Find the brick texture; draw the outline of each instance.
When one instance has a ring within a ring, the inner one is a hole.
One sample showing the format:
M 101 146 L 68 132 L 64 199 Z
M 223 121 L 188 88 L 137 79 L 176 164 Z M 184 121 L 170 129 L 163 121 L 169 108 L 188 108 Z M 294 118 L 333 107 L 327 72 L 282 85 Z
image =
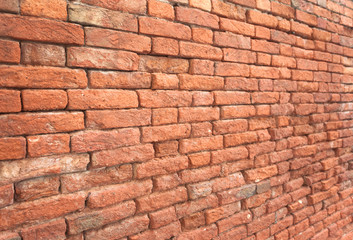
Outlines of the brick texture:
M 97 239 L 141 240 L 168 239 L 183 240 L 338 239 L 353 239 L 353 4 L 351 0 L 40 0 L 0 0 L 0 240 L 66 239 L 70 240 Z

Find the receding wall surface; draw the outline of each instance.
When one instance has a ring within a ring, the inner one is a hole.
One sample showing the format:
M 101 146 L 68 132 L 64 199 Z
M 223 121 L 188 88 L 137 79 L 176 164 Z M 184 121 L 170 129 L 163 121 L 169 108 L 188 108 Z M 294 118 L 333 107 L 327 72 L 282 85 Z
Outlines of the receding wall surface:
M 340 239 L 353 240 L 353 1 L 349 0 L 123 0 L 0 0 L 0 240 L 84 240 L 172 240 L 225 240 Z

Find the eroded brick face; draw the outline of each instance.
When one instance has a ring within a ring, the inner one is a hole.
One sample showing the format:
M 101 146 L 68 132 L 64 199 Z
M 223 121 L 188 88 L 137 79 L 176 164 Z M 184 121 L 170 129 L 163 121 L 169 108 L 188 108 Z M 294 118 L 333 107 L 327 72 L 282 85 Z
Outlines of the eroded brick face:
M 54 0 L 0 0 L 0 240 L 62 240 L 105 239 L 134 240 L 195 239 L 206 240 L 315 239 L 352 239 L 353 187 L 353 2 L 349 0 L 83 0 L 77 1 Z

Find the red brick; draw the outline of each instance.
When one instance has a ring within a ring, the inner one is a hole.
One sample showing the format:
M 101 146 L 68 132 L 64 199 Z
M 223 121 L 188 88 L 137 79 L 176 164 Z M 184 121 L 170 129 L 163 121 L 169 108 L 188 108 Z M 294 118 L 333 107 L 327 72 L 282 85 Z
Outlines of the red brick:
M 237 48 L 246 49 L 250 49 L 251 47 L 251 42 L 249 37 L 244 37 L 244 36 L 231 33 L 227 32 L 214 32 L 214 44 L 218 46 L 227 47 Z
M 179 85 L 179 80 L 177 76 L 176 75 L 159 73 L 153 73 L 152 76 L 152 89 L 177 89 Z
M 250 48 L 254 51 L 267 52 L 265 53 L 279 54 L 279 44 L 266 41 L 267 40 L 254 40 L 254 39 L 250 42 L 252 42 L 252 48 Z
M 153 142 L 171 140 L 183 138 L 186 138 L 190 136 L 191 128 L 192 127 L 188 124 L 182 124 L 178 125 L 159 126 L 149 127 L 144 127 L 142 130 L 142 141 L 145 142 Z
M 207 181 L 212 178 L 219 176 L 220 174 L 221 169 L 220 166 L 207 166 L 209 167 L 205 167 L 196 169 L 185 170 L 181 172 L 180 173 L 181 182 L 184 184 L 187 183 L 193 183 L 203 181 Z
M 276 28 L 278 24 L 278 22 L 277 18 L 271 15 L 265 14 L 258 11 L 250 10 L 248 11 L 247 12 L 247 21 L 254 24 L 261 25 L 272 28 Z
M 264 78 L 276 78 L 274 79 L 280 78 L 280 73 L 278 68 L 271 67 L 257 66 L 251 66 L 250 69 L 250 75 L 251 77 Z
M 193 92 L 193 106 L 207 106 L 212 105 L 214 101 L 213 94 L 210 92 L 200 91 L 196 91 L 198 92 Z
M 153 38 L 152 41 L 152 47 L 153 45 L 152 52 L 153 54 L 166 55 L 178 55 L 179 51 L 178 41 L 173 39 L 165 38 Z
M 180 56 L 184 57 L 197 58 L 207 59 L 216 60 L 221 60 L 223 56 L 222 50 L 219 48 L 214 47 L 207 45 L 195 43 L 187 42 L 180 42 Z
M 208 208 L 213 208 L 217 207 L 218 203 L 217 197 L 214 195 L 210 195 L 206 197 L 192 201 L 190 201 L 183 203 L 175 205 L 176 209 L 177 217 L 180 218 L 193 214 L 193 213 L 201 211 Z
M 0 90 L 0 112 L 4 113 L 19 112 L 21 111 L 21 100 L 20 93 L 19 91 L 11 90 Z
M 64 239 L 66 238 L 65 234 L 66 230 L 66 224 L 64 219 L 59 219 L 61 220 L 55 220 L 47 223 L 34 226 L 21 230 L 21 235 L 24 240 L 45 239 Z
M 19 1 L 17 0 L 0 0 L 0 10 L 2 11 L 9 12 L 18 13 L 20 8 L 19 5 Z
M 178 142 L 176 141 L 168 141 L 170 142 L 155 143 L 155 148 L 156 156 L 159 157 L 174 155 L 177 155 L 178 151 Z
M 317 29 L 313 29 L 313 38 L 316 39 L 323 41 L 329 42 L 330 40 L 331 42 L 331 33 L 323 30 Z
M 60 1 L 52 0 L 25 0 L 21 1 L 21 14 L 24 15 L 28 15 L 41 17 L 59 19 L 59 20 L 63 20 L 65 21 L 67 17 L 67 2 L 64 0 L 58 0 Z
M 241 146 L 240 147 L 230 148 L 228 148 L 212 152 L 212 163 L 214 164 L 218 164 L 224 162 L 230 162 L 241 159 L 244 159 L 248 157 L 248 151 L 245 147 Z
M 253 106 L 239 105 L 241 106 L 225 106 L 221 108 L 221 119 L 241 118 L 245 118 L 247 117 L 254 116 L 256 112 L 255 109 L 255 107 Z
M 249 66 L 245 64 L 231 63 L 222 62 L 218 62 L 215 66 L 215 75 L 222 76 L 239 76 L 248 77 L 249 75 Z
M 270 166 L 262 168 L 258 168 L 250 170 L 245 171 L 244 174 L 246 181 L 253 181 L 258 182 L 271 177 L 278 174 L 278 170 L 276 165 L 271 165 L 273 166 Z
M 138 129 L 126 128 L 122 129 L 107 131 L 84 131 L 75 133 L 71 137 L 71 148 L 72 152 L 83 152 L 100 150 L 111 149 L 124 146 L 135 145 L 140 142 L 140 133 Z
M 251 91 L 258 90 L 258 80 L 256 79 L 236 77 L 229 77 L 225 79 L 225 89 L 228 90 L 240 90 Z
M 223 146 L 223 137 L 221 136 L 215 136 L 213 137 L 194 138 L 190 139 L 184 139 L 180 141 L 180 152 L 183 153 L 188 153 L 201 151 L 206 150 L 214 150 L 221 149 Z
M 147 125 L 151 124 L 151 111 L 148 109 L 133 109 L 129 110 L 114 110 L 92 111 L 86 111 L 86 123 L 87 127 L 99 129 L 115 128 L 124 127 L 140 126 Z
M 248 198 L 243 201 L 244 205 L 245 208 L 247 209 L 261 206 L 263 204 L 271 197 L 271 191 L 266 191 L 266 192 L 259 194 L 257 194 Z
M 100 210 L 96 210 L 88 212 L 88 211 L 74 214 L 67 216 L 66 219 L 68 226 L 68 234 L 77 234 L 86 230 L 91 230 L 89 229 L 100 227 L 106 224 L 120 220 L 133 215 L 136 209 L 135 203 L 132 201 L 127 201 L 120 204 Z
M 79 130 L 84 128 L 84 124 L 83 113 L 75 112 L 67 112 L 63 113 L 32 113 L 17 115 L 13 114 L 3 115 L 0 118 L 0 129 L 4 130 L 0 132 L 0 136 L 31 134 L 51 133 L 72 131 Z
M 174 173 L 187 168 L 188 166 L 188 158 L 185 156 L 178 156 L 176 157 L 168 157 L 160 159 L 154 159 L 147 162 L 136 165 L 134 170 L 135 172 L 136 178 L 142 178 L 154 176 L 159 175 Z
M 187 193 L 186 188 L 182 187 L 175 188 L 177 189 L 166 191 L 168 192 L 161 192 L 163 193 L 158 192 L 151 194 L 151 195 L 139 198 L 136 200 L 137 204 L 137 211 L 138 213 L 160 209 L 174 204 L 179 202 L 183 202 L 186 201 L 187 197 Z
M 157 191 L 161 191 L 171 189 L 176 187 L 181 183 L 181 179 L 179 178 L 178 174 L 172 174 L 170 175 L 156 176 L 153 180 L 154 189 Z
M 255 8 L 256 5 L 255 0 L 246 1 L 244 0 L 230 0 L 230 2 L 234 2 L 232 3 L 243 5 L 251 8 Z
M 163 209 L 149 214 L 150 220 L 151 228 L 155 229 L 168 224 L 172 222 L 177 220 L 176 212 L 174 207 L 169 207 L 164 209 Z
M 92 90 L 68 90 L 68 96 L 69 100 L 68 109 L 101 109 L 122 108 L 129 108 L 138 106 L 138 101 L 136 92 L 123 90 L 96 90 L 90 89 Z
M 249 184 L 247 185 L 243 185 L 243 186 L 239 188 L 235 188 L 221 192 L 217 193 L 218 198 L 221 205 L 227 204 L 230 203 L 248 198 L 256 194 L 256 186 L 253 184 Z M 252 220 L 248 219 L 249 222 Z
M 215 15 L 196 9 L 183 7 L 176 7 L 176 20 L 181 22 L 185 22 L 190 24 L 194 24 L 198 25 L 212 28 L 217 29 L 219 28 L 219 18 Z
M 148 37 L 126 32 L 97 28 L 85 27 L 85 37 L 86 45 L 90 46 L 101 47 L 116 49 L 128 50 L 136 52 L 145 53 L 149 53 L 151 50 L 151 39 Z
M 152 115 L 152 121 L 153 125 L 162 125 L 170 123 L 177 123 L 178 119 L 178 109 L 174 108 L 162 108 L 160 109 L 154 109 Z
M 131 180 L 132 176 L 132 165 L 121 165 L 123 166 L 94 170 L 88 171 L 80 173 L 67 174 L 61 177 L 61 191 L 65 193 L 78 191 L 89 188 L 101 186 L 107 184 L 115 184 L 123 182 L 129 180 Z
M 268 227 L 273 223 L 275 222 L 275 214 L 273 213 L 268 215 L 267 215 L 257 219 L 248 224 L 248 234 L 252 234 L 256 232 L 260 231 Z
M 292 20 L 291 21 L 291 31 L 297 34 L 298 35 L 309 38 L 311 38 L 313 31 L 313 29 L 308 26 L 304 24 L 299 23 Z
M 192 101 L 192 96 L 190 92 L 184 91 L 159 91 L 139 90 L 138 93 L 140 101 L 141 106 L 146 107 L 173 107 L 190 106 Z
M 135 53 L 124 51 L 113 50 L 93 48 L 87 48 L 71 47 L 67 49 L 67 65 L 73 67 L 96 68 L 106 69 L 123 70 L 137 70 L 139 62 L 139 56 Z
M 218 232 L 217 228 L 215 224 L 199 228 L 191 231 L 185 232 L 184 232 L 178 236 L 178 240 L 198 239 L 212 239 L 217 236 L 217 232 Z
M 215 222 L 219 220 L 227 217 L 234 214 L 234 213 L 239 212 L 241 208 L 240 203 L 241 202 L 237 202 L 235 203 L 234 203 L 223 206 L 217 208 L 211 209 L 205 211 L 206 223 L 209 224 Z
M 203 107 L 199 107 L 197 108 L 179 108 L 179 122 L 196 122 L 205 121 L 218 120 L 219 118 L 220 113 L 219 112 L 219 108 Z
M 60 182 L 59 177 L 40 177 L 42 178 L 38 178 L 22 181 L 16 184 L 15 185 L 15 197 L 17 201 L 28 201 L 44 197 L 46 197 L 59 194 L 59 192 Z
M 148 230 L 137 235 L 133 236 L 130 237 L 131 240 L 135 240 L 152 239 L 169 239 L 179 235 L 179 234 L 181 230 L 180 222 L 176 221 L 168 225 L 162 227 L 158 229 L 152 230 Z
M 240 50 L 229 48 L 224 48 L 223 50 L 224 56 L 224 60 L 227 61 L 245 63 L 255 63 L 256 61 L 256 53 L 250 51 L 244 50 Z
M 125 163 L 138 162 L 143 162 L 152 159 L 154 156 L 154 152 L 153 147 L 150 143 L 145 145 L 141 145 L 129 147 L 119 148 L 120 149 L 109 150 L 98 152 L 93 153 L 92 158 L 92 168 L 108 167 L 110 166 L 117 165 Z M 120 158 L 116 158 L 115 156 L 121 156 Z
M 21 88 L 83 88 L 87 87 L 87 80 L 86 73 L 82 70 L 65 69 L 61 68 L 47 67 L 49 68 L 41 67 L 33 67 L 11 66 L 2 66 L 0 69 L 0 87 Z
M 295 58 L 281 56 L 277 56 L 273 55 L 272 58 L 272 66 L 282 67 L 295 68 L 297 63 Z
M 59 217 L 63 215 L 83 209 L 85 204 L 86 194 L 82 193 L 71 195 L 64 195 L 56 196 L 48 198 L 40 199 L 35 201 L 22 203 L 11 206 L 0 210 L 0 229 L 2 230 L 14 227 L 24 223 L 29 223 L 38 220 L 42 221 Z M 25 214 L 26 212 L 30 212 L 30 215 Z M 44 204 L 48 208 L 43 208 Z
M 148 14 L 150 15 L 158 18 L 162 18 L 170 20 L 174 20 L 174 10 L 173 6 L 167 3 L 162 2 L 155 0 L 148 0 Z
M 0 239 L 3 240 L 20 240 L 22 239 L 19 234 L 14 232 L 8 231 L 2 231 L 0 235 Z
M 139 27 L 140 33 L 158 36 L 175 38 L 180 39 L 188 40 L 191 39 L 191 30 L 188 26 L 178 23 L 171 22 L 159 19 L 150 18 L 146 17 L 140 17 L 139 20 Z
M 220 29 L 238 34 L 249 36 L 255 36 L 255 29 L 254 25 L 253 25 L 239 21 L 229 19 L 225 18 L 220 18 Z
M 82 27 L 78 25 L 70 23 L 38 18 L 15 15 L 5 14 L 0 14 L 0 22 L 4 23 L 0 28 L 0 36 L 6 37 L 10 37 L 15 39 L 35 41 L 59 43 L 64 44 L 69 44 L 82 45 L 84 42 L 84 35 Z M 50 26 L 50 31 L 48 31 L 48 26 Z
M 54 110 L 64 109 L 67 105 L 68 101 L 67 93 L 65 91 L 61 90 L 23 90 L 22 93 L 23 110 L 28 111 Z
M 187 90 L 214 90 L 223 89 L 224 84 L 224 80 L 222 77 L 208 76 L 191 75 L 187 74 L 181 74 L 180 76 L 179 74 L 180 85 L 180 89 Z
M 18 181 L 35 177 L 38 177 L 50 174 L 66 173 L 71 172 L 77 171 L 81 171 L 85 170 L 88 163 L 89 162 L 88 155 L 84 154 L 78 155 L 73 154 L 69 155 L 58 155 L 54 156 L 37 158 L 29 159 L 18 160 L 9 162 L 0 162 L 0 167 L 3 169 L 0 173 L 1 178 L 0 183 L 12 181 Z
M 244 212 L 237 213 L 225 219 L 218 221 L 217 224 L 220 233 L 222 233 L 228 230 L 233 228 L 235 226 L 245 224 L 251 222 L 252 218 L 252 215 L 250 211 L 242 211 Z
M 151 193 L 152 187 L 152 180 L 145 180 L 143 181 L 133 181 L 125 183 L 114 185 L 106 186 L 105 188 L 99 189 L 93 191 L 92 190 L 87 202 L 88 207 L 93 208 L 99 208 L 111 205 L 118 203 L 141 196 Z
M 193 7 L 201 9 L 207 11 L 211 11 L 211 0 L 190 0 L 190 6 Z
M 112 239 L 116 238 L 123 239 L 122 237 L 139 233 L 140 232 L 148 229 L 149 223 L 149 218 L 145 215 L 139 215 L 141 216 L 137 216 L 130 218 L 128 218 L 116 223 L 114 223 L 103 228 L 86 232 L 85 237 L 85 239 L 89 240 L 100 239 Z
M 248 124 L 247 120 L 243 119 L 237 119 L 235 120 L 227 120 L 217 121 L 213 122 L 213 130 L 214 134 L 225 134 L 243 132 L 247 130 L 248 130 Z
M 241 20 L 245 20 L 245 10 L 238 6 L 238 7 L 232 4 L 226 3 L 219 0 L 212 0 L 212 12 L 217 14 L 218 15 L 224 16 L 230 18 Z
M 294 8 L 291 7 L 280 3 L 275 2 L 271 2 L 271 11 L 276 15 L 282 16 L 282 17 L 290 19 L 293 19 L 295 14 L 294 15 L 295 11 Z
M 91 25 L 103 27 L 136 32 L 138 31 L 137 18 L 136 16 L 126 13 L 118 12 L 92 6 L 76 4 L 71 3 L 68 7 L 69 13 L 69 19 L 71 22 L 75 22 L 79 23 L 83 25 Z
M 105 0 L 83 0 L 82 2 L 87 4 L 101 7 L 109 9 L 116 10 L 124 12 L 128 12 L 141 14 L 146 13 L 146 4 L 147 6 L 146 0 L 136 0 L 134 1 L 124 0 L 117 2 L 113 2 Z
M 185 59 L 165 57 L 145 56 L 140 56 L 139 70 L 145 72 L 150 72 L 154 73 L 158 72 L 167 73 L 184 73 L 188 72 L 189 68 L 189 61 Z
M 0 40 L 0 62 L 7 63 L 17 63 L 17 65 L 20 61 L 21 53 L 20 47 L 18 42 L 11 41 L 5 40 Z M 1 6 L 1 2 L 0 4 Z
M 22 61 L 24 64 L 35 65 L 58 66 L 64 66 L 66 61 L 65 53 L 65 49 L 63 47 L 59 46 L 46 44 L 30 43 L 22 43 L 22 49 L 21 47 L 22 53 Z
M 195 199 L 205 197 L 211 194 L 212 192 L 212 183 L 208 181 L 204 181 L 206 182 L 203 182 L 192 184 L 187 185 L 188 195 L 190 199 Z M 202 220 L 205 221 L 204 219 Z M 201 214 L 203 215 L 203 213 Z M 205 217 L 201 217 L 203 218 Z
M 0 187 L 0 207 L 2 208 L 7 206 L 13 204 L 14 200 L 14 189 L 13 184 L 8 184 L 10 185 L 5 185 Z
M 210 44 L 214 43 L 213 42 L 213 33 L 210 29 L 202 28 L 198 28 L 194 27 L 193 29 L 192 27 L 192 39 L 196 42 Z
M 212 61 L 207 60 L 191 59 L 190 62 L 190 69 L 189 73 L 191 74 L 210 75 L 214 75 L 214 62 Z
M 31 136 L 27 137 L 28 147 L 27 146 L 29 156 L 32 157 L 42 156 L 55 154 L 66 153 L 70 152 L 70 136 L 67 134 L 56 134 L 52 135 L 47 135 Z

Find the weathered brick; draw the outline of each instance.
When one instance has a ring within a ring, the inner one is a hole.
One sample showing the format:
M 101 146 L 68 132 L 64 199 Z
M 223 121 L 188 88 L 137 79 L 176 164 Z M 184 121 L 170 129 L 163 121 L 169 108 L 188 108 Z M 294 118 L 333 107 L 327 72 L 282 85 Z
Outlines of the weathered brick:
M 70 23 L 38 18 L 15 15 L 5 14 L 0 14 L 0 22 L 4 23 L 0 26 L 0 36 L 5 37 L 10 37 L 15 39 L 45 42 L 51 42 L 65 44 L 69 44 L 82 45 L 84 42 L 84 35 L 82 27 L 78 25 Z M 50 31 L 48 31 L 48 26 L 50 26 Z
M 82 70 L 77 70 L 60 68 L 48 67 L 49 68 L 41 67 L 33 67 L 11 66 L 0 66 L 0 87 L 21 88 L 83 88 L 87 87 L 87 80 L 86 73 Z
M 67 62 L 68 66 L 74 67 L 95 68 L 105 69 L 126 70 L 137 70 L 139 62 L 139 56 L 135 53 L 124 51 L 106 49 L 90 48 L 71 47 L 67 49 Z
M 86 194 L 82 193 L 77 193 L 79 194 L 62 195 L 36 200 L 36 201 L 20 203 L 0 210 L 0 229 L 2 230 L 14 227 L 24 223 L 28 223 L 33 222 L 37 220 L 47 220 L 59 217 L 63 215 L 83 209 L 85 205 Z M 46 208 L 43 208 L 43 204 L 49 207 L 50 211 Z M 28 216 L 24 213 L 30 212 L 32 213 Z
M 11 41 L 5 40 L 0 40 L 0 62 L 5 63 L 17 63 L 17 65 L 20 61 L 21 56 L 21 52 L 20 47 L 18 42 Z
M 146 0 L 136 0 L 132 2 L 127 0 L 117 1 L 119 2 L 113 2 L 105 0 L 82 0 L 82 2 L 90 5 L 97 6 L 109 9 L 116 10 L 124 12 L 130 12 L 135 13 L 142 14 L 146 12 Z
M 187 42 L 183 42 L 183 41 L 179 43 L 180 47 L 180 55 L 183 57 L 197 58 L 206 59 L 217 60 L 221 60 L 223 56 L 222 50 L 219 48 L 207 45 L 195 43 Z
M 163 20 L 145 17 L 140 17 L 139 20 L 139 28 L 141 33 L 146 34 L 165 37 L 169 37 L 174 38 L 187 40 L 191 39 L 191 28 L 183 24 L 171 22 Z
M 64 0 L 57 0 L 59 1 L 53 0 L 25 0 L 21 1 L 21 14 L 24 15 L 28 15 L 41 17 L 52 18 L 56 19 L 63 20 L 65 21 L 67 17 L 67 2 Z
M 91 131 L 84 131 L 75 133 L 71 137 L 71 148 L 72 152 L 85 152 L 92 151 L 109 149 L 113 149 L 119 147 L 134 145 L 138 144 L 140 141 L 140 133 L 138 129 L 128 128 L 123 129 L 114 130 L 106 131 L 97 131 L 99 130 Z
M 137 162 L 143 162 L 152 159 L 154 156 L 154 152 L 153 147 L 150 143 L 145 145 L 141 145 L 129 147 L 125 147 L 112 150 L 107 150 L 93 153 L 92 158 L 92 168 L 96 168 L 105 167 L 126 163 Z M 121 156 L 120 158 L 116 158 L 116 156 Z
M 55 177 L 43 177 L 32 179 L 22 181 L 15 184 L 15 195 L 16 201 L 29 201 L 34 200 L 39 198 L 51 196 L 60 194 L 59 193 L 60 181 L 59 177 L 53 176 Z
M 185 22 L 190 24 L 194 24 L 198 25 L 212 28 L 217 29 L 219 28 L 219 18 L 215 15 L 196 9 L 190 8 L 180 7 L 176 7 L 176 20 L 183 22 Z
M 147 215 L 139 215 L 141 216 L 137 216 L 130 218 L 125 219 L 119 222 L 108 225 L 104 228 L 95 230 L 88 231 L 85 235 L 85 238 L 89 240 L 100 239 L 112 239 L 116 238 L 123 239 L 122 237 L 135 234 L 148 229 L 149 221 L 149 219 Z

